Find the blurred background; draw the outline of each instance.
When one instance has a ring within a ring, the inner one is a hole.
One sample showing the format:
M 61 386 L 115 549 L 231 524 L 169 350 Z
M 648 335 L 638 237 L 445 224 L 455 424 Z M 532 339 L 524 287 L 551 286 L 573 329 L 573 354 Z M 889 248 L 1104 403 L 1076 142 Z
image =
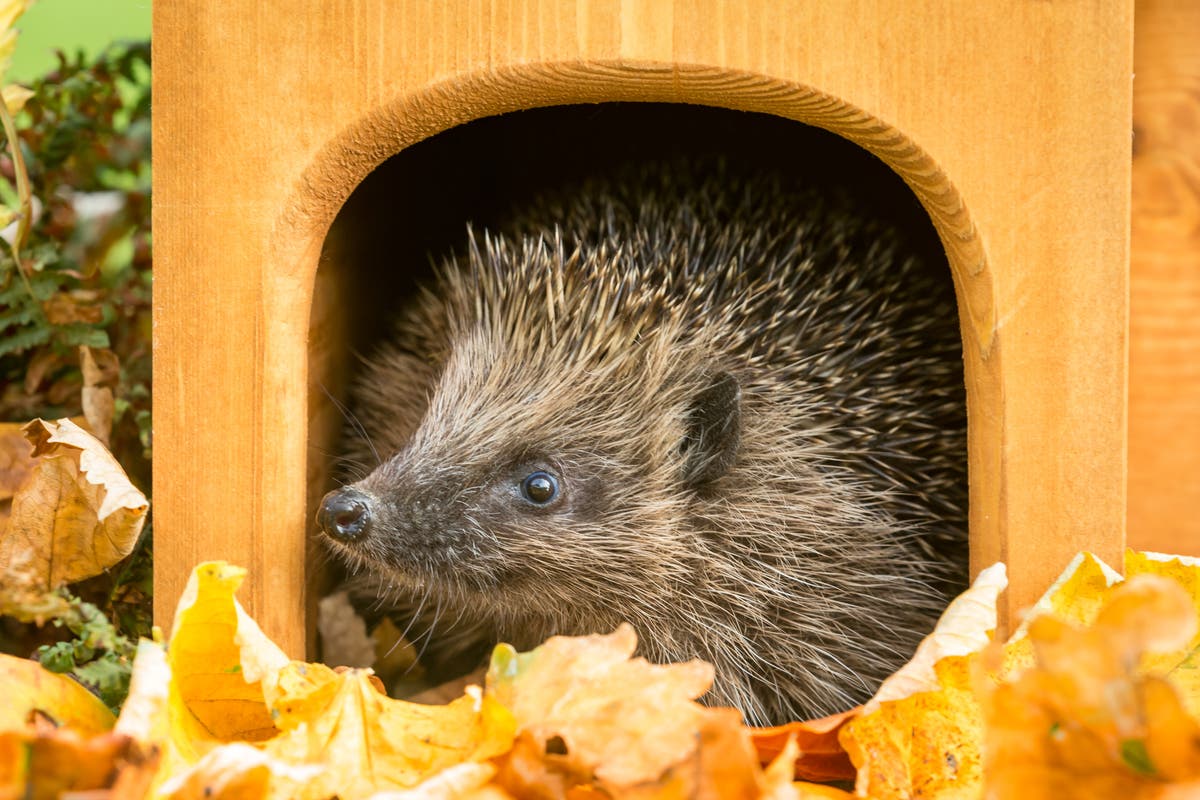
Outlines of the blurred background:
M 58 63 L 53 51 L 60 48 L 71 54 L 81 50 L 88 56 L 95 56 L 112 42 L 125 39 L 149 39 L 151 31 L 151 0 L 37 0 L 17 22 L 18 40 L 7 81 L 28 82 L 52 70 Z

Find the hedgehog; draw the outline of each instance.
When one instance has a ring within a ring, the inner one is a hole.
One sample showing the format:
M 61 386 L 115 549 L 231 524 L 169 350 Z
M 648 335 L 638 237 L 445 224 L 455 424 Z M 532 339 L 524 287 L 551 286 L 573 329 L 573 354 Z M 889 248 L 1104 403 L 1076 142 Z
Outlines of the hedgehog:
M 904 228 L 858 211 L 846 193 L 769 173 L 739 174 L 723 163 L 689 163 L 621 170 L 535 202 L 507 225 L 474 229 L 400 315 L 394 336 L 366 361 L 353 392 L 357 435 L 348 446 L 350 461 L 377 460 L 370 472 L 324 497 L 317 525 L 351 572 L 355 596 L 401 618 L 429 642 L 428 663 L 471 668 L 497 641 L 532 648 L 549 636 L 608 632 L 627 621 L 639 632 L 639 653 L 655 663 L 702 659 L 715 666 L 715 682 L 704 701 L 739 708 L 751 724 L 772 724 L 846 709 L 870 696 L 878 682 L 906 661 L 965 577 L 965 415 L 960 338 L 945 263 L 922 253 Z

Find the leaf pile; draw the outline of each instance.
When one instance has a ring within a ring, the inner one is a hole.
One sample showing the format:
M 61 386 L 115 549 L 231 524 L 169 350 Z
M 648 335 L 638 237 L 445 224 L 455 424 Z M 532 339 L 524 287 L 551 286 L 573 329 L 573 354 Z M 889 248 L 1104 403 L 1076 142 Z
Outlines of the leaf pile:
M 20 432 L 27 444 L 0 474 L 12 513 L 0 514 L 0 614 L 25 621 L 56 620 L 76 637 L 40 647 L 38 659 L 90 686 L 102 699 L 31 661 L 0 656 L 0 676 L 12 701 L 0 713 L 0 796 L 56 797 L 65 792 L 98 792 L 95 798 L 297 798 L 301 800 L 426 797 L 644 798 L 707 797 L 788 798 L 853 796 L 841 789 L 794 779 L 854 781 L 854 797 L 1165 797 L 1200 791 L 1200 630 L 1200 565 L 1186 560 L 1129 553 L 1123 578 L 1088 555 L 1081 555 L 1039 603 L 1031 620 L 1004 645 L 990 641 L 1005 577 L 1002 564 L 986 570 L 949 608 L 909 664 L 886 681 L 868 704 L 833 718 L 759 730 L 745 728 L 737 711 L 698 704 L 714 675 L 706 663 L 655 665 L 634 657 L 637 637 L 627 626 L 608 636 L 554 638 L 528 654 L 497 646 L 484 684 L 445 704 L 425 705 L 388 698 L 372 671 L 290 661 L 260 630 L 234 599 L 245 572 L 217 561 L 197 568 L 180 602 L 167 648 L 159 637 L 133 646 L 98 609 L 62 593 L 59 586 L 114 567 L 136 546 L 148 506 L 98 439 L 67 419 L 29 422 Z M 109 709 L 123 695 L 133 661 L 129 696 L 115 721 Z
M 736 710 L 707 708 L 695 701 L 711 684 L 712 668 L 700 662 L 657 666 L 632 656 L 637 640 L 627 626 L 608 636 L 555 637 L 528 654 L 499 646 L 483 686 L 446 705 L 422 705 L 386 697 L 369 670 L 342 670 L 287 660 L 233 597 L 245 571 L 216 561 L 198 567 L 181 600 L 168 647 L 150 640 L 139 645 L 130 697 L 115 724 L 95 702 L 26 663 L 20 682 L 44 686 L 1 721 L 0 776 L 13 775 L 5 790 L 38 798 L 58 790 L 99 791 L 113 797 L 226 798 L 447 798 L 906 797 L 1181 797 L 1200 790 L 1200 725 L 1194 712 L 1200 565 L 1130 553 L 1125 582 L 1087 555 L 1043 598 L 1041 614 L 1003 646 L 987 642 L 1004 574 L 990 570 L 952 607 L 912 661 L 840 730 L 857 772 L 855 793 L 793 779 L 806 757 L 790 727 L 761 732 L 744 727 Z M 73 772 L 29 770 L 22 765 L 60 762 L 82 765 Z
M 939 658 L 911 690 L 870 705 L 840 733 L 858 769 L 856 792 L 859 796 L 885 798 L 1019 797 L 1023 800 L 1108 797 L 1151 798 L 1200 796 L 1200 699 L 1196 671 L 1200 650 L 1200 561 L 1129 552 L 1124 563 L 1126 579 L 1088 554 L 1081 554 L 1042 599 L 1024 626 L 1005 645 L 995 644 Z

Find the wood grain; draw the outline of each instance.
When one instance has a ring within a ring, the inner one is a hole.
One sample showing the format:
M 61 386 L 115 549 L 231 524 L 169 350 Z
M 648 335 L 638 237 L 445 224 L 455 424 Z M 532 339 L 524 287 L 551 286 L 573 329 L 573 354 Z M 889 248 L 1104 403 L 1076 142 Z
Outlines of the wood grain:
M 156 614 L 165 623 L 189 569 L 200 559 L 223 557 L 251 568 L 243 600 L 268 633 L 295 655 L 305 650 L 307 470 L 312 452 L 331 446 L 323 402 L 308 392 L 338 361 L 329 305 L 311 314 L 322 243 L 333 217 L 362 177 L 397 150 L 457 124 L 502 111 L 566 103 L 629 100 L 687 102 L 774 113 L 827 127 L 876 152 L 905 178 L 928 209 L 946 245 L 960 300 L 970 424 L 972 558 L 976 569 L 1001 557 L 1012 566 L 1011 610 L 1028 604 L 1078 548 L 1119 560 L 1125 521 L 1125 423 L 1131 6 L 1121 1 L 962 3 L 945 0 L 856 0 L 846 3 L 597 0 L 385 1 L 180 0 L 155 6 L 156 456 Z
M 1189 0 L 1139 0 L 1136 7 L 1133 163 L 1129 396 L 1129 539 L 1131 547 L 1200 556 L 1200 372 L 1200 45 L 1200 5 Z

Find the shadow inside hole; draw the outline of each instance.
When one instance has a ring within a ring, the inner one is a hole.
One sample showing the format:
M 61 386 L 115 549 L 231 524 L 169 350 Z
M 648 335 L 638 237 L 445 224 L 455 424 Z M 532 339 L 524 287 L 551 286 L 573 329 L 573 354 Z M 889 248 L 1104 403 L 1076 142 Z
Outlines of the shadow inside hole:
M 390 320 L 408 292 L 431 274 L 431 263 L 463 244 L 467 222 L 482 228 L 498 227 L 539 193 L 568 191 L 591 175 L 606 174 L 622 166 L 672 158 L 702 158 L 719 155 L 735 170 L 773 170 L 851 193 L 866 215 L 893 219 L 934 264 L 943 266 L 947 287 L 951 282 L 940 242 L 924 209 L 899 177 L 877 158 L 836 134 L 771 115 L 687 105 L 616 103 L 534 109 L 485 118 L 442 132 L 395 155 L 373 171 L 352 194 L 333 223 L 322 256 L 322 268 L 334 262 L 342 275 L 354 320 L 349 343 L 354 352 L 367 354 L 389 330 Z

